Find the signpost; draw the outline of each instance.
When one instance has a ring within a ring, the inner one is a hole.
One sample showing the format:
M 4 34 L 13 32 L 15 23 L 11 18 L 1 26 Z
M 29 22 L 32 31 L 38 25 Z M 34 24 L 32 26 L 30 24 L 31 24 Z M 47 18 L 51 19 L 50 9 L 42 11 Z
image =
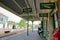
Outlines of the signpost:
M 40 3 L 40 9 L 55 9 L 55 3 L 54 2 L 51 2 L 47 3 Z
M 53 11 L 54 13 L 54 9 L 57 8 L 55 6 L 55 2 L 51 2 L 47 3 L 40 3 L 40 9 L 53 9 L 50 11 L 50 15 Z M 48 17 L 49 16 L 48 13 L 41 13 L 40 12 L 39 17 L 42 17 L 42 20 L 41 25 L 43 30 L 42 36 L 45 37 L 43 35 L 46 35 L 44 33 L 48 30 L 45 29 L 44 31 L 44 28 L 46 24 L 44 22 L 44 17 Z M 45 30 L 46 30 L 46 31 L 45 32 Z
M 28 15 L 28 16 L 23 17 L 26 18 L 28 22 L 27 23 L 27 37 L 29 34 L 29 28 L 28 30 L 29 24 L 29 18 L 31 18 L 31 16 L 29 16 L 29 14 Z M 24 10 L 23 8 L 23 13 L 27 13 L 31 13 L 32 12 L 32 8 L 25 8 Z

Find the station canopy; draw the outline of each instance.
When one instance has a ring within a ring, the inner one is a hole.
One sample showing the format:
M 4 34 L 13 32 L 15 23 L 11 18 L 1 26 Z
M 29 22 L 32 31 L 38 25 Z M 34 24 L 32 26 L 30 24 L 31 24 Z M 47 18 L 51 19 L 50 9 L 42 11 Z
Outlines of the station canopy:
M 0 6 L 15 14 L 20 17 L 24 18 L 31 21 L 32 20 L 36 20 L 34 21 L 39 20 L 41 20 L 42 17 L 39 17 L 39 16 L 42 11 L 41 9 L 40 11 L 40 3 L 43 3 L 44 0 L 0 0 Z M 47 18 L 46 19 L 47 21 Z

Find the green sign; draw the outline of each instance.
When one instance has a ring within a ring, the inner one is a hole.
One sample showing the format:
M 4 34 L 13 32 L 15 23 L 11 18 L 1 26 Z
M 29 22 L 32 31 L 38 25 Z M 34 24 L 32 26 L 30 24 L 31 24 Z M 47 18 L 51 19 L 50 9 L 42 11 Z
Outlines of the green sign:
M 23 18 L 28 19 L 32 18 L 34 16 L 29 16 L 31 15 L 27 16 L 23 16 Z
M 39 17 L 48 17 L 48 13 L 41 13 L 40 12 Z
M 55 3 L 53 2 L 49 2 L 51 3 L 40 3 L 40 9 L 55 9 Z
M 32 8 L 25 8 L 24 10 L 23 8 L 23 13 L 28 13 L 32 12 Z

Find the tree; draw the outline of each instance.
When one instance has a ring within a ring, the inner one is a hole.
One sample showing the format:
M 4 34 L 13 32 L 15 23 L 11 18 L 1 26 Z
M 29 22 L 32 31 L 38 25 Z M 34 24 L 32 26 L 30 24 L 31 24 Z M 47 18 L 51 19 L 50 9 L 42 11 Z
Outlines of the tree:
M 25 27 L 26 23 L 26 21 L 27 20 L 23 19 L 19 22 L 19 26 L 21 27 Z

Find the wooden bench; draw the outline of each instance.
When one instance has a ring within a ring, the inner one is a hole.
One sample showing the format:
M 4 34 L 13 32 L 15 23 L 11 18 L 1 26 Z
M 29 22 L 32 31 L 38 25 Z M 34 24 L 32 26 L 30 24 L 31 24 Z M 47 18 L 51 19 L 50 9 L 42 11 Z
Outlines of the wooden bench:
M 4 31 L 4 33 L 10 33 L 10 31 Z

